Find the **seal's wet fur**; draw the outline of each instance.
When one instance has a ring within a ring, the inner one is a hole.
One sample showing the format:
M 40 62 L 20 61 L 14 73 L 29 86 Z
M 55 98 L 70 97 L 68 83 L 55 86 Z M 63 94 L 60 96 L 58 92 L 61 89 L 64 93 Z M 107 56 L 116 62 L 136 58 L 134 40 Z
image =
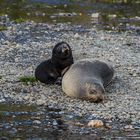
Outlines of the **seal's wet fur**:
M 35 70 L 35 75 L 36 79 L 37 79 L 41 82 L 47 84 L 51 84 L 56 83 L 54 82 L 58 79 L 57 78 L 61 76 L 61 73 L 64 69 L 72 64 L 73 64 L 73 59 L 72 52 L 71 48 L 68 43 L 64 42 L 60 42 L 56 44 L 52 51 L 52 57 L 50 59 L 46 60 L 39 64 Z

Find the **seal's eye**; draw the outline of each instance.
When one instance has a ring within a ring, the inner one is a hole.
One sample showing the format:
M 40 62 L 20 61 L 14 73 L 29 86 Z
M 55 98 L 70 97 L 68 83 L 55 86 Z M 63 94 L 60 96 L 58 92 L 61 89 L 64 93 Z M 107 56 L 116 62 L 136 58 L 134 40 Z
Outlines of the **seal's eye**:
M 57 52 L 59 54 L 61 54 L 62 52 L 59 48 Z
M 58 47 L 56 51 L 57 54 L 61 54 L 62 52 L 62 48 L 60 47 Z
M 91 94 L 97 94 L 97 91 L 93 89 L 88 93 Z

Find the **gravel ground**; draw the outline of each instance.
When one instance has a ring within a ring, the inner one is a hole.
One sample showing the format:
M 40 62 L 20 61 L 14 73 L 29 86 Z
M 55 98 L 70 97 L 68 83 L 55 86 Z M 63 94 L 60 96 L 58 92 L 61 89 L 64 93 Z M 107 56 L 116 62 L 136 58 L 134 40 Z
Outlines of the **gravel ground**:
M 39 23 L 29 22 L 22 23 L 18 24 L 8 21 L 4 23 L 8 29 L 0 32 L 0 98 L 0 102 L 7 102 L 11 101 L 15 103 L 21 102 L 29 104 L 47 105 L 60 108 L 66 111 L 75 113 L 81 116 L 86 115 L 97 117 L 112 121 L 128 122 L 129 121 L 131 125 L 136 124 L 140 124 L 140 35 L 132 32 L 124 32 L 120 33 L 109 31 L 99 31 L 94 28 L 85 28 L 81 26 L 77 26 L 66 24 L 60 24 L 52 25 Z M 86 58 L 94 58 L 99 60 L 108 61 L 114 66 L 115 72 L 115 76 L 113 81 L 106 90 L 106 98 L 103 104 L 97 104 L 91 103 L 87 101 L 82 101 L 78 99 L 74 99 L 66 96 L 62 91 L 61 86 L 55 85 L 45 85 L 39 82 L 32 84 L 33 83 L 24 84 L 21 82 L 19 82 L 19 77 L 24 76 L 34 76 L 34 71 L 37 65 L 41 62 L 51 57 L 51 52 L 54 45 L 60 41 L 65 41 L 69 43 L 72 48 L 75 61 L 79 59 Z

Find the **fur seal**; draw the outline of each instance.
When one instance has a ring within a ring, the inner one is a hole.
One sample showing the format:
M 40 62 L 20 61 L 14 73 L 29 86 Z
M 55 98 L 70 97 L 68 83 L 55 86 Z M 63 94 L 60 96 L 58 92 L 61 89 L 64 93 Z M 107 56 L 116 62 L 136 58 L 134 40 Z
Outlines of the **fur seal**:
M 56 83 L 54 82 L 58 79 L 57 78 L 61 76 L 61 72 L 67 67 L 69 67 L 72 63 L 73 65 L 73 59 L 72 52 L 71 48 L 68 43 L 64 42 L 60 42 L 56 44 L 52 51 L 52 57 L 50 59 L 46 60 L 39 64 L 35 70 L 35 75 L 36 79 L 37 79 L 41 82 L 47 84 L 51 84 Z
M 71 65 L 71 67 L 67 70 L 62 79 L 62 89 L 68 96 L 75 97 L 91 101 L 97 103 L 102 101 L 104 96 L 103 95 L 105 91 L 104 87 L 106 87 L 111 81 L 113 77 L 114 73 L 113 67 L 107 63 L 96 60 L 90 59 L 81 59 L 83 60 L 78 60 L 78 61 Z

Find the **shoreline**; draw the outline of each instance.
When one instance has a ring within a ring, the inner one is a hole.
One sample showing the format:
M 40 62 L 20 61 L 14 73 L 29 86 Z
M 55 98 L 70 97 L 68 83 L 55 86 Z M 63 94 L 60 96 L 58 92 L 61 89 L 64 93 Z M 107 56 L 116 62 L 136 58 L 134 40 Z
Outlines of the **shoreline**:
M 128 125 L 131 125 L 134 130 L 136 125 L 140 125 L 140 111 L 139 107 L 140 103 L 140 44 L 140 36 L 134 33 L 124 32 L 118 33 L 107 31 L 99 31 L 94 28 L 85 29 L 81 26 L 74 26 L 67 24 L 58 24 L 54 25 L 41 23 L 28 22 L 16 24 L 9 22 L 7 28 L 7 30 L 1 31 L 0 38 L 0 63 L 1 67 L 0 72 L 1 79 L 0 80 L 0 87 L 1 91 L 0 98 L 0 103 L 10 100 L 14 102 L 22 102 L 26 104 L 33 104 L 47 106 L 57 107 L 69 112 L 71 112 L 80 116 L 86 116 L 84 115 L 92 116 L 113 122 L 114 121 L 123 122 L 127 122 L 129 121 Z M 82 101 L 79 99 L 74 99 L 66 96 L 62 91 L 61 86 L 53 85 L 45 85 L 39 82 L 32 84 L 30 83 L 26 85 L 19 81 L 19 77 L 24 76 L 34 76 L 34 71 L 36 66 L 41 62 L 46 59 L 50 58 L 52 49 L 54 45 L 61 41 L 65 41 L 71 45 L 73 52 L 74 60 L 85 58 L 92 58 L 104 61 L 109 61 L 113 66 L 115 70 L 115 76 L 114 80 L 111 85 L 108 86 L 106 90 L 106 98 L 103 104 L 97 104 L 91 103 L 87 101 Z

